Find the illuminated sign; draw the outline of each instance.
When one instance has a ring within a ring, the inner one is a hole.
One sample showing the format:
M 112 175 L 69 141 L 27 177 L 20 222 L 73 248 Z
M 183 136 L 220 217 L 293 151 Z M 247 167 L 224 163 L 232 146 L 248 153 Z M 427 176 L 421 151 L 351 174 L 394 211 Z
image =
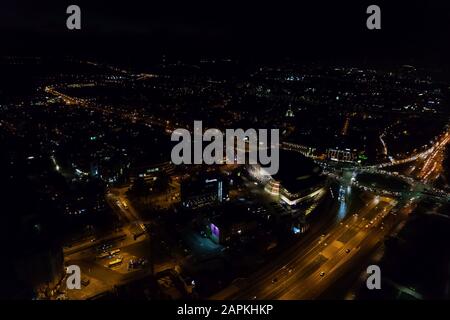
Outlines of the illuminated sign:
M 210 227 L 211 232 L 212 240 L 218 243 L 220 238 L 220 233 L 219 228 L 212 223 L 211 222 Z
M 223 196 L 222 182 L 221 180 L 218 184 L 218 201 L 221 202 L 222 202 Z

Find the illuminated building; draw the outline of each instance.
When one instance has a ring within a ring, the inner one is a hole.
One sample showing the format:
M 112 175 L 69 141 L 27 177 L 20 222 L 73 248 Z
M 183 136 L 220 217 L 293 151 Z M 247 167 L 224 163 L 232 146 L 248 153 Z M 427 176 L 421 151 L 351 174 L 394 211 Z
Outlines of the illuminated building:
M 207 222 L 207 230 L 212 240 L 217 243 L 223 244 L 240 238 L 249 236 L 257 227 L 257 222 L 254 216 L 251 214 L 246 206 L 227 203 L 215 209 L 212 213 L 213 216 Z
M 131 172 L 131 180 L 134 180 L 136 178 L 142 178 L 145 180 L 153 180 L 158 174 L 163 173 L 164 173 L 169 175 L 174 173 L 175 166 L 170 162 L 168 160 L 167 162 L 157 163 L 140 166 L 132 169 Z
M 331 148 L 327 150 L 327 155 L 328 159 L 335 161 L 350 162 L 355 162 L 357 159 L 357 154 L 356 150 L 344 149 L 346 150 L 335 149 L 331 149 Z
M 266 191 L 273 195 L 279 195 L 280 193 L 280 182 L 276 180 L 272 179 L 271 178 L 265 186 L 265 191 Z
M 222 176 L 214 174 L 201 174 L 182 181 L 180 190 L 181 192 L 181 203 L 183 207 L 193 209 L 199 208 L 215 204 L 219 204 L 228 200 L 227 184 Z
M 280 168 L 278 173 L 272 176 L 267 174 L 264 169 L 258 165 L 252 165 L 248 167 L 249 175 L 264 184 L 264 190 L 268 193 L 279 198 L 280 201 L 291 206 L 295 206 L 300 204 L 309 200 L 314 200 L 318 199 L 325 194 L 325 177 L 322 176 L 320 167 L 311 160 L 294 151 L 280 150 Z

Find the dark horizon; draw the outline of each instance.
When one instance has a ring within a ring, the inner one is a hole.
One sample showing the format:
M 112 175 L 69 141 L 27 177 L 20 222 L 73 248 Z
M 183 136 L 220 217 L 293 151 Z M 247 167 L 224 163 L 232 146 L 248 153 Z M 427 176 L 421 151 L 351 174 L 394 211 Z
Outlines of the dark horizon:
M 105 1 L 97 1 L 93 4 L 82 1 L 77 2 L 82 12 L 82 29 L 75 31 L 68 31 L 65 25 L 66 15 L 65 10 L 70 3 L 46 1 L 44 5 L 23 0 L 14 4 L 0 3 L 0 33 L 2 37 L 1 55 L 64 55 L 137 59 L 165 54 L 178 58 L 201 57 L 229 57 L 259 60 L 286 58 L 302 61 L 353 61 L 383 63 L 407 63 L 434 66 L 449 65 L 450 48 L 447 39 L 450 28 L 449 4 L 424 1 L 396 1 L 395 4 L 378 1 L 382 14 L 382 30 L 366 30 L 366 8 L 374 1 L 336 3 L 332 1 L 322 1 L 318 3 L 267 3 L 247 2 L 244 6 L 238 2 L 214 3 L 201 2 L 194 5 L 177 2 L 140 3 L 136 1 L 127 1 L 128 5 L 115 5 Z

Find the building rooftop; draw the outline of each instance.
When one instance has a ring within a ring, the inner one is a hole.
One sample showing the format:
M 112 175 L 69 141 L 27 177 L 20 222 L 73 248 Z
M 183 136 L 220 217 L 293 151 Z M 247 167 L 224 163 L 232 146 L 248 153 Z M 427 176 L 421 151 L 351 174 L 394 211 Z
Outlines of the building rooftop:
M 280 182 L 283 187 L 291 192 L 295 193 L 309 188 L 321 182 L 324 178 L 321 175 L 321 168 L 311 160 L 305 157 L 299 153 L 294 151 L 280 150 L 280 167 L 278 173 L 273 176 L 274 179 Z

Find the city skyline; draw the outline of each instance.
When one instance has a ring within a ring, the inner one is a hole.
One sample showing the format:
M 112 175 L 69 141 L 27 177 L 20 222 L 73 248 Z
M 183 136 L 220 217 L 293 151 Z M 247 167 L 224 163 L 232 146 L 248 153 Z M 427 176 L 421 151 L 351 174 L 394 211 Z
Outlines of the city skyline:
M 174 300 L 182 313 L 215 314 L 213 309 L 198 309 L 186 302 L 305 300 L 449 300 L 450 160 L 450 60 L 448 5 L 422 1 L 376 4 L 382 14 L 377 28 L 369 28 L 369 3 L 341 3 L 275 4 L 203 3 L 191 4 L 79 2 L 78 26 L 70 30 L 66 3 L 20 1 L 0 3 L 0 142 L 1 220 L 4 257 L 0 273 L 8 275 L 0 288 L 0 300 Z

